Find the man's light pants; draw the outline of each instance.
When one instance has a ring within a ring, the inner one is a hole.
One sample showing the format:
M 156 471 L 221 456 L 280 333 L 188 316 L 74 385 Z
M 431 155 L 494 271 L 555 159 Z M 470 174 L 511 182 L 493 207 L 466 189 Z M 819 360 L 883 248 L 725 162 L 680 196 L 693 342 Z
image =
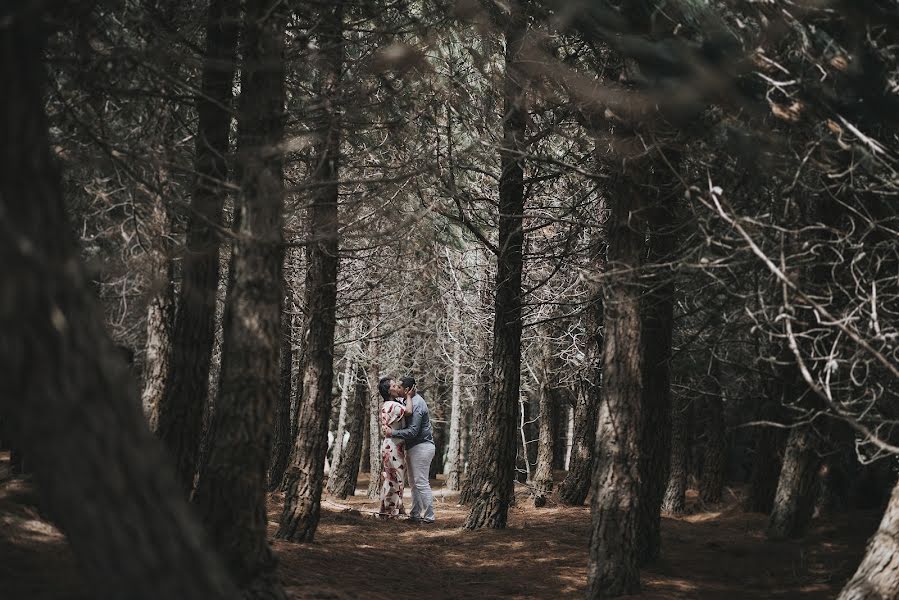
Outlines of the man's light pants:
M 410 517 L 414 519 L 421 519 L 425 521 L 433 521 L 435 518 L 433 502 L 433 497 L 428 478 L 431 463 L 435 455 L 435 447 L 433 443 L 424 442 L 416 445 L 406 451 L 407 463 L 407 470 L 411 479 L 411 486 L 412 504 Z

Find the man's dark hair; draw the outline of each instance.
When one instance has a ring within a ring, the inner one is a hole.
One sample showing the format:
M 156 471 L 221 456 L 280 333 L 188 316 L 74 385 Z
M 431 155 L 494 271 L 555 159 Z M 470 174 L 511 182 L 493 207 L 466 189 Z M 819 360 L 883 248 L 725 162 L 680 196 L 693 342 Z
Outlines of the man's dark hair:
M 393 378 L 389 376 L 385 376 L 380 379 L 378 385 L 378 391 L 381 396 L 385 401 L 390 399 L 389 389 L 390 391 L 390 382 L 393 381 Z
M 413 388 L 416 384 L 416 380 L 410 376 L 402 377 L 400 381 L 402 386 L 407 389 Z

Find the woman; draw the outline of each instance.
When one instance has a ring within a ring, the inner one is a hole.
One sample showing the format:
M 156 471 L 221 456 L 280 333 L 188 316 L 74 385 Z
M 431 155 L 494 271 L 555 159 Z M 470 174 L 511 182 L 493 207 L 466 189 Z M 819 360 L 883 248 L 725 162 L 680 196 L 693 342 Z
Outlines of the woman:
M 382 461 L 380 501 L 380 514 L 390 516 L 405 514 L 403 506 L 403 495 L 405 468 L 405 442 L 397 438 L 385 437 L 381 445 L 381 457 Z M 379 380 L 378 391 L 382 398 L 380 413 L 381 425 L 395 430 L 405 428 L 405 415 L 412 412 L 411 396 L 403 397 L 403 389 L 390 377 L 385 377 Z

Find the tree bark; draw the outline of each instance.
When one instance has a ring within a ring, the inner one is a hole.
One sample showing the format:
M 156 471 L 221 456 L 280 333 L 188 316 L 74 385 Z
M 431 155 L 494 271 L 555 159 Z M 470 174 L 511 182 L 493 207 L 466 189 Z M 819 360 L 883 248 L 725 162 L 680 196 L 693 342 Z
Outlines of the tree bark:
M 227 179 L 232 94 L 241 3 L 237 0 L 210 0 L 207 28 L 206 52 L 202 75 L 201 92 L 196 98 L 198 119 L 195 166 L 196 176 L 187 228 L 187 251 L 183 258 L 181 290 L 178 299 L 171 341 L 172 351 L 164 392 L 158 411 L 158 433 L 174 459 L 182 488 L 188 497 L 193 487 L 198 458 L 204 412 L 209 400 L 210 370 L 215 334 L 216 294 L 220 276 L 219 253 L 220 241 L 216 229 L 221 225 L 225 194 L 223 184 Z
M 276 579 L 276 560 L 267 541 L 266 489 L 273 439 L 273 419 L 279 395 L 279 354 L 281 349 L 282 269 L 283 265 L 282 232 L 284 196 L 280 147 L 283 138 L 285 89 L 283 53 L 286 18 L 274 0 L 257 0 L 246 4 L 238 129 L 240 186 L 238 235 L 232 250 L 232 287 L 228 290 L 223 328 L 222 364 L 216 406 L 212 419 L 206 460 L 201 467 L 194 501 L 209 532 L 246 598 L 285 598 L 285 593 Z
M 810 425 L 802 425 L 793 428 L 789 436 L 774 502 L 768 525 L 767 534 L 770 539 L 798 538 L 804 535 L 813 515 L 815 498 L 817 473 L 821 461 L 816 445 L 815 434 Z
M 309 211 L 310 241 L 307 247 L 306 306 L 307 322 L 302 401 L 299 414 L 299 430 L 291 464 L 286 476 L 285 504 L 276 537 L 294 542 L 313 542 L 319 519 L 331 402 L 338 262 L 338 231 L 339 169 L 341 133 L 340 111 L 338 94 L 344 59 L 343 30 L 343 1 L 338 1 L 322 8 L 319 35 L 320 59 L 318 90 L 321 112 L 318 118 L 320 139 L 315 150 L 314 186 Z
M 621 179 L 612 191 L 615 195 L 608 230 L 609 247 L 608 254 L 609 271 L 620 274 L 613 281 L 606 279 L 603 283 L 604 333 L 603 395 L 599 410 L 595 467 L 592 484 L 592 529 L 589 548 L 587 598 L 596 599 L 636 593 L 640 589 L 637 548 L 637 523 L 640 507 L 640 442 L 643 394 L 643 355 L 641 350 L 640 291 L 637 272 L 643 250 L 644 229 L 640 224 L 641 199 L 635 185 L 620 175 Z
M 92 293 L 66 211 L 59 174 L 50 147 L 44 97 L 45 76 L 42 62 L 46 29 L 44 16 L 35 4 L 17 0 L 0 6 L 0 75 L 6 90 L 0 97 L 0 114 L 6 127 L 0 142 L 0 210 L 3 233 L 0 237 L 0 291 L 0 359 L 5 375 L 0 392 L 0 412 L 18 434 L 46 509 L 65 534 L 90 586 L 111 598 L 238 598 L 237 591 L 191 514 L 158 441 L 153 438 L 145 422 L 135 384 L 121 354 L 104 329 L 102 311 Z
M 890 600 L 899 597 L 899 484 L 897 482 L 878 529 L 869 541 L 865 555 L 855 573 L 840 593 L 837 600 Z
M 640 471 L 640 510 L 638 524 L 638 559 L 642 565 L 658 559 L 661 549 L 661 508 L 669 478 L 670 467 L 672 424 L 671 412 L 670 363 L 672 344 L 674 297 L 675 284 L 673 271 L 663 266 L 674 261 L 677 225 L 674 201 L 657 199 L 647 212 L 649 218 L 650 244 L 648 258 L 654 269 L 649 279 L 649 286 L 642 299 L 643 355 L 643 414 Z
M 693 401 L 681 395 L 674 397 L 672 409 L 672 427 L 670 469 L 668 481 L 662 505 L 662 511 L 669 514 L 676 515 L 684 514 L 686 510 L 686 492 L 689 474 L 689 449 L 692 431 L 693 415 Z
M 527 24 L 526 18 L 517 2 L 512 1 L 504 32 L 506 44 L 504 91 L 503 148 L 500 153 L 502 169 L 499 186 L 499 250 L 496 286 L 491 379 L 491 395 L 483 421 L 485 434 L 479 446 L 481 458 L 478 462 L 479 472 L 473 474 L 476 493 L 471 510 L 463 526 L 466 530 L 486 527 L 505 528 L 513 491 L 521 359 L 521 288 L 524 232 L 523 227 L 524 199 L 523 168 L 527 117 L 525 76 L 520 61 Z
M 367 409 L 368 387 L 366 371 L 361 365 L 357 365 L 355 376 L 350 378 L 345 385 L 352 385 L 352 392 L 349 399 L 347 410 L 347 430 L 350 434 L 346 444 L 341 453 L 341 458 L 337 465 L 333 467 L 329 477 L 328 488 L 329 493 L 339 499 L 343 499 L 354 494 L 356 487 L 359 470 L 362 447 L 362 441 L 366 434 L 365 429 L 366 422 L 364 418 Z

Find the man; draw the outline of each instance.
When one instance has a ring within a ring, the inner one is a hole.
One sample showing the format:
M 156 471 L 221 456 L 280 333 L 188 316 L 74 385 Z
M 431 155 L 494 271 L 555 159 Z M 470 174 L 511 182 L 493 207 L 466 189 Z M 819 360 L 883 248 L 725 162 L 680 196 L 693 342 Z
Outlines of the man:
M 394 430 L 388 427 L 382 427 L 382 433 L 386 436 L 405 440 L 406 470 L 411 481 L 412 505 L 410 515 L 411 521 L 426 524 L 434 524 L 435 517 L 433 503 L 433 496 L 429 481 L 430 464 L 435 454 L 435 447 L 427 404 L 417 392 L 415 379 L 409 376 L 401 378 L 396 392 L 398 396 L 411 396 L 412 410 L 411 417 L 407 417 L 406 428 Z

